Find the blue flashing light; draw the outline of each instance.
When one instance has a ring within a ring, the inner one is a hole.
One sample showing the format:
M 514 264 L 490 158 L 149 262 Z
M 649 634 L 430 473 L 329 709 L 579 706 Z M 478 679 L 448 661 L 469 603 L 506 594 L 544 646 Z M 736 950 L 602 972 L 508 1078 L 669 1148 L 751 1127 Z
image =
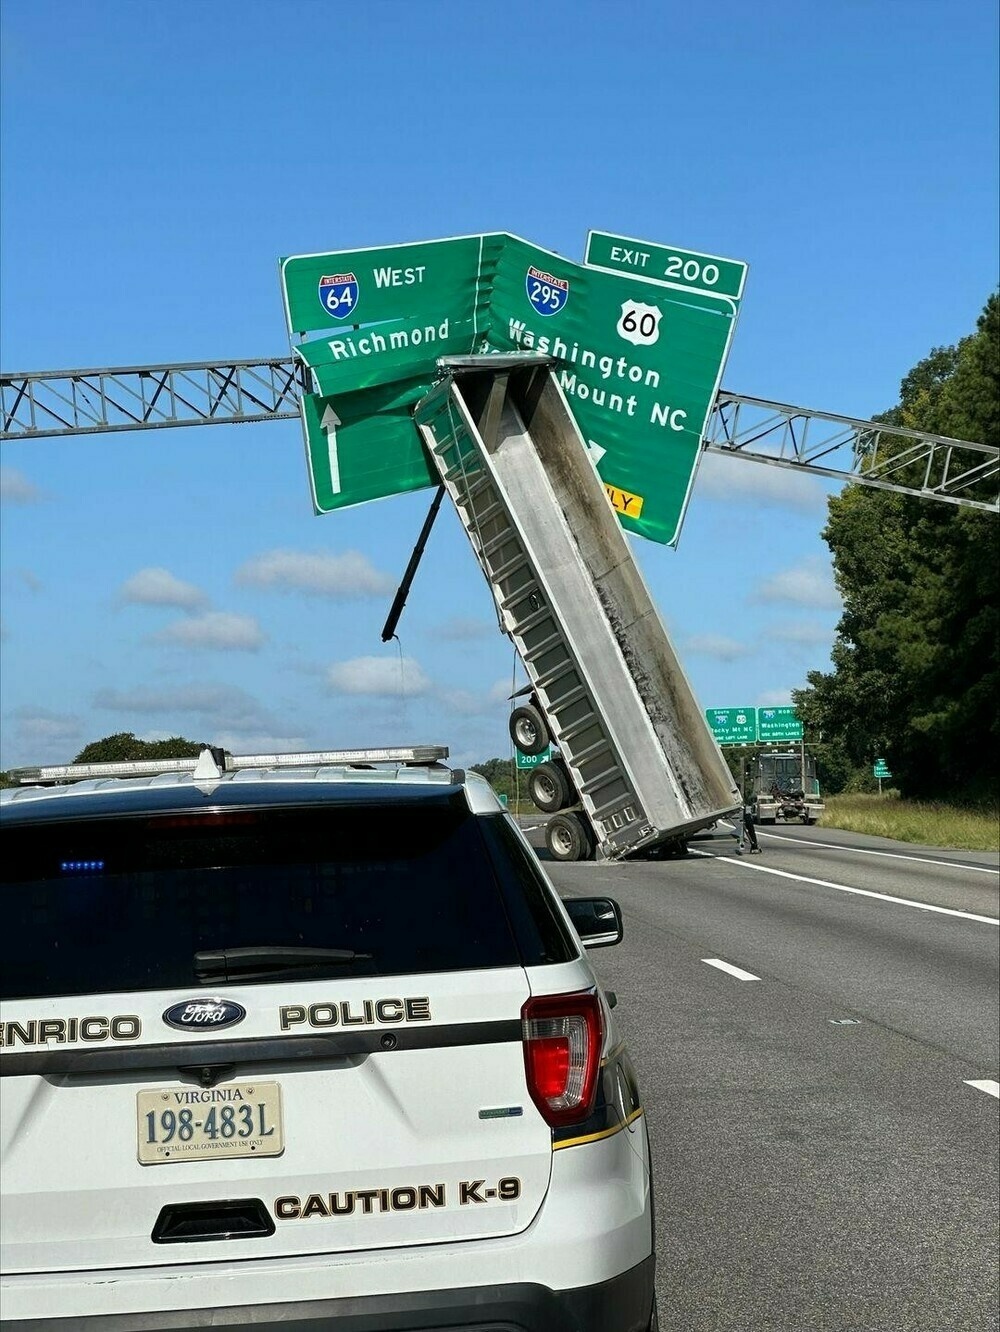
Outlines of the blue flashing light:
M 81 860 L 79 861 L 69 861 L 61 862 L 60 867 L 61 871 L 65 873 L 89 873 L 103 871 L 106 863 L 102 860 Z

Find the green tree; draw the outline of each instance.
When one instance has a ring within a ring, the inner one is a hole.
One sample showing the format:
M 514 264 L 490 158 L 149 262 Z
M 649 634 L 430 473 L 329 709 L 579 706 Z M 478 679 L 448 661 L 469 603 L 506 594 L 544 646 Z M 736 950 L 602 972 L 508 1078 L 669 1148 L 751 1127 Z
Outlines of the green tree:
M 125 732 L 106 736 L 85 746 L 73 761 L 81 763 L 113 762 L 198 757 L 204 745 L 181 737 L 152 741 L 139 740 L 132 732 Z
M 829 501 L 829 519 L 823 534 L 833 553 L 836 580 L 845 604 L 832 654 L 833 671 L 809 673 L 807 689 L 795 692 L 794 701 L 812 734 L 820 732 L 860 774 L 877 757 L 885 757 L 904 795 L 996 799 L 997 791 L 996 751 L 1000 733 L 997 704 L 1000 688 L 996 578 L 1000 548 L 996 516 L 901 494 L 852 485 Z M 985 307 L 975 333 L 952 348 L 936 348 L 903 379 L 899 404 L 880 419 L 905 427 L 1000 446 L 1000 299 L 994 294 Z
M 513 758 L 491 758 L 479 764 L 472 765 L 471 770 L 483 775 L 497 794 L 507 796 L 510 808 L 514 809 L 517 777 Z M 522 799 L 527 789 L 523 774 L 519 782 Z

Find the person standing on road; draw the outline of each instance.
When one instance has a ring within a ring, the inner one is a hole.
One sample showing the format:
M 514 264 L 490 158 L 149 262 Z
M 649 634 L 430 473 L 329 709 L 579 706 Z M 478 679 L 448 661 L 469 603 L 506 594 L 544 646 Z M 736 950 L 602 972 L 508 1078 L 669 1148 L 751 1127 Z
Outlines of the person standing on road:
M 745 839 L 750 842 L 750 854 L 760 854 L 762 853 L 758 843 L 755 826 L 744 797 L 743 814 L 743 830 Z M 740 838 L 740 845 L 742 849 L 743 839 L 744 838 Z
M 737 832 L 737 854 L 742 854 L 745 844 L 749 841 L 750 847 L 750 854 L 761 854 L 753 819 L 750 813 L 750 783 L 746 782 L 744 772 L 744 788 L 741 793 L 742 799 L 741 820 Z

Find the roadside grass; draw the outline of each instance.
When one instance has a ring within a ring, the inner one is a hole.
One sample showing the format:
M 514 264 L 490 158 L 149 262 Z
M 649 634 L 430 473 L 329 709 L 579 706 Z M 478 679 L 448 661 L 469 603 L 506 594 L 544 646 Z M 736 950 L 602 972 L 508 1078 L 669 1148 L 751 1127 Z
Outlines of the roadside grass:
M 1000 840 L 1000 810 L 985 808 L 960 808 L 941 803 L 908 801 L 891 794 L 844 794 L 824 798 L 826 808 L 818 823 L 823 826 L 944 848 L 996 851 Z

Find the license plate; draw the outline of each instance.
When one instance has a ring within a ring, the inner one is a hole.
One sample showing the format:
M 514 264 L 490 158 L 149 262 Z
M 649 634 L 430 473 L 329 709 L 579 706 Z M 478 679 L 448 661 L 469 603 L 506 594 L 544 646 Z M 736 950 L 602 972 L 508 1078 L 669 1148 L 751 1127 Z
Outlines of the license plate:
M 137 1092 L 137 1129 L 138 1161 L 144 1165 L 199 1159 L 222 1159 L 276 1156 L 284 1150 L 280 1087 L 276 1082 L 230 1083 L 211 1089 L 184 1087 L 164 1087 Z

